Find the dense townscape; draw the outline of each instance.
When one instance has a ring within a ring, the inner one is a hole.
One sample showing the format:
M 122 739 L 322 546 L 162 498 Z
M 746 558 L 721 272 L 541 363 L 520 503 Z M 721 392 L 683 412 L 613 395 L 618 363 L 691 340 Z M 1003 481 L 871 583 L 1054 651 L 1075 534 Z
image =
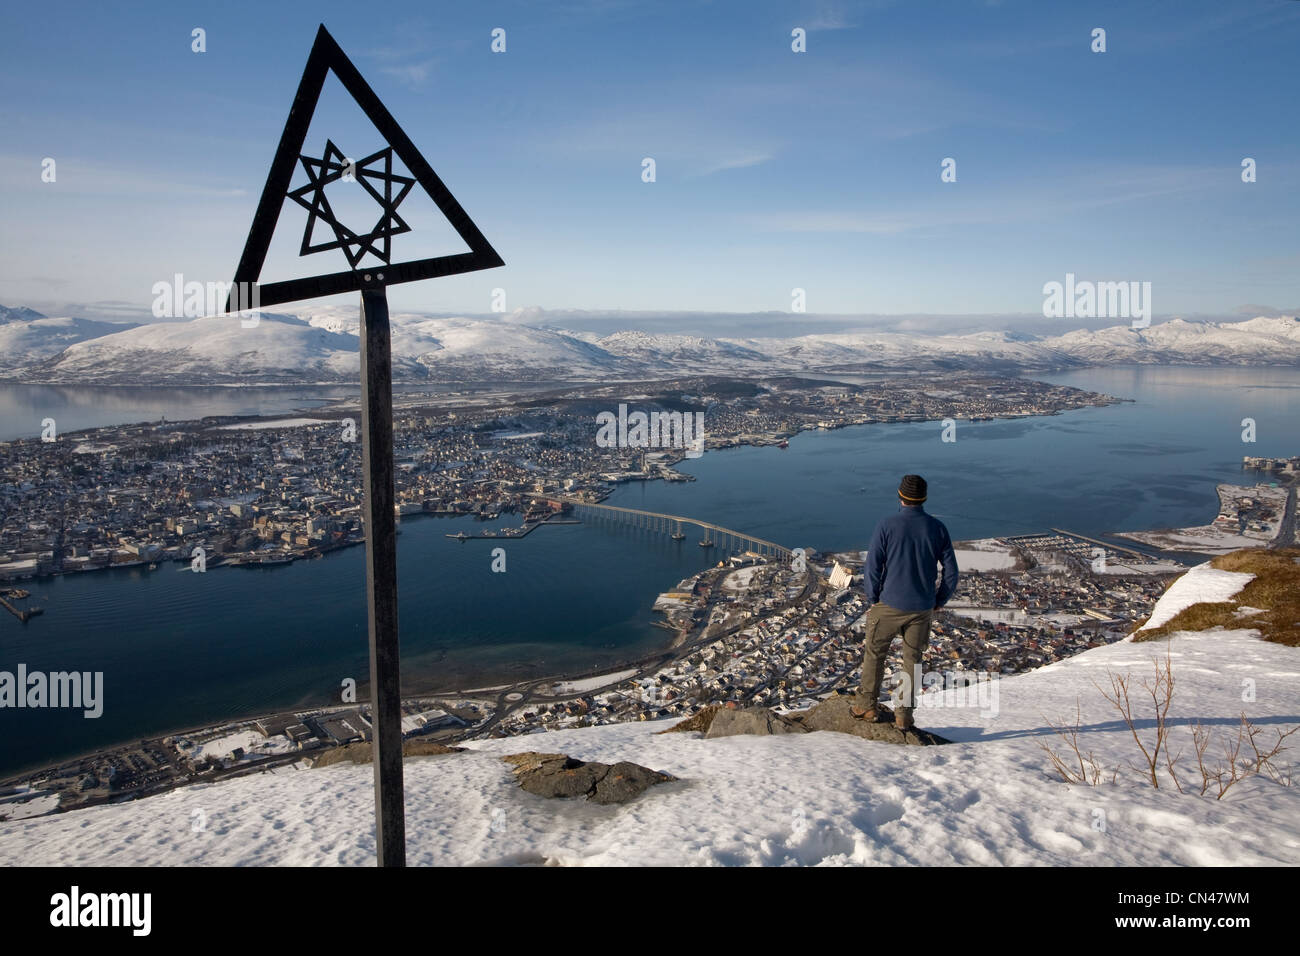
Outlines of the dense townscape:
M 403 702 L 403 736 L 447 743 L 466 738 L 528 734 L 566 727 L 690 716 L 705 707 L 769 706 L 781 711 L 800 710 L 834 693 L 851 693 L 856 687 L 862 652 L 858 621 L 865 612 L 860 554 L 808 554 L 794 561 L 768 559 L 735 553 L 661 594 L 656 605 L 677 633 L 671 648 L 619 671 L 578 678 L 556 677 L 408 700 Z M 1121 638 L 1147 614 L 1172 574 L 1153 560 L 1133 574 L 1096 573 L 1073 541 L 1057 534 L 980 542 L 1002 548 L 1011 565 L 1004 571 L 965 573 L 950 606 L 935 619 L 931 644 L 923 659 L 923 687 L 955 687 L 960 706 L 997 706 L 991 682 Z M 266 770 L 306 768 L 326 752 L 371 739 L 370 707 L 362 701 L 196 729 L 93 754 L 9 781 L 0 794 L 0 815 L 26 816 L 139 797 L 184 785 Z M 893 652 L 886 682 L 896 681 L 899 659 Z
M 866 611 L 859 555 L 827 556 L 828 564 L 810 563 L 802 571 L 749 556 L 735 556 L 660 595 L 659 605 L 680 629 L 674 660 L 627 679 L 614 689 L 578 700 L 523 709 L 495 727 L 495 733 L 528 733 L 543 727 L 688 715 L 709 704 L 735 708 L 761 705 L 783 710 L 803 710 L 831 693 L 856 691 L 862 657 L 859 621 Z M 1166 569 L 1120 577 L 1093 574 L 1064 550 L 1049 551 L 1055 563 L 1040 564 L 1029 549 L 1006 542 L 1026 571 L 965 573 L 949 607 L 937 615 L 923 663 L 929 686 L 969 685 L 1028 670 L 1123 637 L 1148 612 L 1172 573 Z M 895 648 L 885 677 L 895 678 L 900 656 Z
M 357 414 L 343 407 L 313 418 L 264 422 L 221 419 L 99 428 L 61 436 L 54 422 L 45 438 L 0 443 L 0 461 L 8 480 L 0 489 L 0 580 L 180 560 L 204 571 L 220 564 L 264 564 L 293 560 L 362 541 L 360 459 Z M 597 417 L 623 406 L 662 414 L 703 413 L 705 451 L 742 444 L 776 444 L 803 430 L 879 422 L 932 421 L 953 428 L 970 419 L 1040 415 L 1117 401 L 1108 397 L 1019 378 L 964 378 L 934 388 L 899 378 L 861 387 L 783 379 L 760 384 L 726 379 L 697 379 L 643 386 L 600 386 L 492 403 L 466 403 L 452 398 L 417 406 L 408 401 L 395 412 L 398 513 L 497 515 L 513 511 L 538 521 L 530 495 L 560 493 L 599 501 L 620 481 L 660 478 L 688 480 L 673 468 L 687 452 L 658 434 L 604 448 L 596 443 Z

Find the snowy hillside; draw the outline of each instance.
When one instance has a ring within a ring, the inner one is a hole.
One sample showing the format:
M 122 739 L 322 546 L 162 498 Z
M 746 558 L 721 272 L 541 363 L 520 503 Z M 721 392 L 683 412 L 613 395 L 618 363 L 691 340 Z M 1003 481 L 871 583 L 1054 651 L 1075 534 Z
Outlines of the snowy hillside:
M 1036 343 L 1014 341 L 1006 337 L 981 333 L 970 335 L 931 335 L 877 332 L 806 335 L 787 339 L 754 339 L 746 343 L 788 367 L 842 370 L 870 363 L 887 367 L 987 369 L 1060 367 L 1078 364 L 1069 355 L 1059 354 Z
M 1086 746 L 1105 765 L 1125 766 L 1141 759 L 1130 733 L 1093 685 L 1110 671 L 1146 679 L 1168 646 L 1177 683 L 1172 710 L 1175 748 L 1191 753 L 1190 718 L 1233 733 L 1242 709 L 1269 734 L 1300 722 L 1299 650 L 1262 641 L 1250 630 L 1176 634 L 1171 644 L 1120 642 L 999 682 L 995 716 L 981 716 L 978 707 L 921 706 L 917 723 L 957 742 L 943 747 L 902 747 L 832 732 L 707 740 L 694 733 L 655 734 L 669 722 L 612 725 L 469 743 L 472 752 L 406 760 L 408 860 L 414 864 L 527 863 L 661 865 L 859 864 L 894 865 L 1250 865 L 1300 863 L 1300 791 L 1261 776 L 1238 783 L 1223 800 L 1151 786 L 1130 770 L 1097 787 L 1068 786 L 1052 773 L 1039 743 L 1061 744 L 1046 722 L 1073 721 L 1079 700 Z M 341 764 L 316 770 L 287 770 L 177 791 L 159 798 L 0 825 L 0 864 L 122 865 L 373 864 L 373 778 L 370 766 Z M 532 749 L 609 762 L 628 760 L 678 776 L 621 807 L 549 800 L 521 791 L 499 756 Z M 1188 573 L 1173 600 L 1180 605 L 1199 595 L 1219 600 L 1250 578 L 1226 579 L 1205 565 Z M 1242 675 L 1255 681 L 1255 701 L 1242 704 Z M 196 809 L 208 819 L 204 833 L 191 830 Z
M 9 307 L 0 305 L 0 322 L 8 322 L 12 320 L 27 321 L 43 319 L 45 316 L 38 312 L 26 307 Z
M 255 328 L 244 328 L 236 316 L 207 316 L 184 322 L 152 323 L 71 345 L 53 358 L 30 367 L 24 377 L 41 382 L 213 384 L 236 381 L 263 382 L 286 381 L 351 381 L 360 375 L 356 338 L 318 328 L 294 316 L 263 312 Z
M 699 374 L 782 374 L 794 372 L 849 372 L 876 369 L 1007 371 L 1121 364 L 1300 365 L 1300 321 L 1292 317 L 1260 317 L 1237 323 L 1193 323 L 1178 319 L 1144 329 L 1122 325 L 1096 331 L 1079 330 L 1047 338 L 1001 330 L 945 335 L 878 331 L 746 338 L 654 333 L 631 328 L 603 336 L 548 325 L 546 311 L 532 308 L 493 318 L 433 317 L 412 312 L 391 315 L 395 379 L 438 382 L 628 380 Z M 5 309 L 0 314 L 0 374 L 30 382 L 126 384 L 353 381 L 358 377 L 357 310 L 352 303 L 307 310 L 296 316 L 265 313 L 258 329 L 243 329 L 237 317 L 217 316 L 132 327 L 79 319 L 46 319 L 29 310 Z M 788 330 L 797 334 L 800 325 L 792 318 Z
M 135 324 L 121 324 L 69 317 L 47 317 L 28 309 L 10 309 L 0 305 L 0 371 L 16 369 L 58 354 L 74 344 L 134 328 Z
M 1178 319 L 1143 329 L 1120 326 L 1091 332 L 1076 331 L 1057 337 L 1039 340 L 1040 345 L 1091 364 L 1153 364 L 1294 365 L 1300 357 L 1300 319 L 1293 317 L 1257 318 L 1237 323 L 1193 323 Z

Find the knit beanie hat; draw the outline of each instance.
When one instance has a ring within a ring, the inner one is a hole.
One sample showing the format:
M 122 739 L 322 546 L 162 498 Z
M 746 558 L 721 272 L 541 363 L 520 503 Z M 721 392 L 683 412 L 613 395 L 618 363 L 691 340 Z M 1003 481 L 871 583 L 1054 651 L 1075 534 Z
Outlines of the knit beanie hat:
M 908 474 L 903 477 L 898 490 L 899 495 L 908 504 L 917 504 L 925 501 L 927 496 L 927 483 L 920 475 Z

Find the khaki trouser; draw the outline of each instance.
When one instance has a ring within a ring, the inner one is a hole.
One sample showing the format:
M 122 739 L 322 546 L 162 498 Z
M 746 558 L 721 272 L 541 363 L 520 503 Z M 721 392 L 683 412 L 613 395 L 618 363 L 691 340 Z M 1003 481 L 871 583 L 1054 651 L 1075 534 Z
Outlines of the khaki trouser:
M 865 626 L 864 657 L 861 676 L 860 694 L 870 707 L 878 703 L 886 657 L 893 638 L 901 633 L 903 641 L 903 668 L 899 690 L 899 709 L 909 715 L 914 706 L 914 679 L 923 653 L 929 643 L 932 611 L 908 612 L 877 603 L 870 608 Z

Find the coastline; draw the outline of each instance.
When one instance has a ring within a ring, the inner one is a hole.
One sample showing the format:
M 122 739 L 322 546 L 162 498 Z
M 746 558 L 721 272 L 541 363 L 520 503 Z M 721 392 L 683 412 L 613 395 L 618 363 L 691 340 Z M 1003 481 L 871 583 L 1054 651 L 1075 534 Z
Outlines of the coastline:
M 569 680 L 588 680 L 592 677 L 619 671 L 635 665 L 644 666 L 659 656 L 680 646 L 683 636 L 676 632 L 669 640 L 668 644 L 655 653 L 629 660 L 621 660 L 614 664 L 604 665 L 593 674 L 592 670 L 585 669 L 577 672 L 562 672 L 552 675 L 530 676 L 521 680 L 514 680 L 506 686 L 516 686 L 522 683 L 533 684 Z M 414 692 L 404 699 L 415 700 L 456 695 L 479 696 L 465 693 L 456 688 L 441 687 L 429 684 L 433 689 Z M 76 756 L 62 759 L 60 763 L 103 752 L 128 743 L 138 738 L 129 738 L 113 745 L 95 747 Z M 323 701 L 317 704 L 310 704 L 306 707 L 301 707 L 302 703 L 279 708 L 278 713 L 297 706 L 304 710 L 326 710 L 342 706 L 329 701 Z M 729 443 L 726 447 L 765 446 L 773 443 L 768 440 L 756 439 L 750 436 Z M 491 683 L 496 679 L 482 676 L 493 672 L 486 671 L 473 678 L 467 677 L 460 683 L 481 688 L 486 683 Z M 226 723 L 255 719 L 260 716 L 266 716 L 266 711 L 253 710 L 245 714 L 222 719 Z M 838 423 L 824 430 L 837 430 L 863 424 L 907 424 L 901 420 L 896 422 L 852 422 Z M 199 728 L 188 727 L 155 736 L 150 739 L 209 728 L 215 724 L 206 724 Z M 996 417 L 1007 419 L 1034 417 L 1047 417 L 1047 413 L 1038 416 L 1015 414 L 1008 414 Z M 23 770 L 15 772 L 21 776 L 29 776 L 36 771 L 30 766 Z M 1132 399 L 1118 399 L 1113 402 L 1097 403 L 1106 405 L 1121 402 L 1132 402 Z M 653 625 L 670 630 L 663 622 L 657 621 Z M 637 480 L 641 482 L 653 481 L 657 475 Z M 450 512 L 454 515 L 468 516 L 473 513 Z M 42 769 L 59 765 L 41 764 Z M 1051 415 L 1061 415 L 1062 411 L 1054 411 Z M 12 780 L 14 775 L 6 775 L 6 780 Z M 403 517 L 415 517 L 420 512 Z M 927 421 L 924 417 L 915 421 Z M 277 416 L 261 416 L 271 418 Z
M 773 447 L 787 443 L 806 431 L 839 431 L 847 428 L 925 423 L 939 420 L 923 415 L 900 415 L 896 417 L 849 420 L 832 419 L 791 429 L 705 438 L 705 452 L 741 447 Z M 0 583 L 48 579 L 64 575 L 144 567 L 153 570 L 165 563 L 187 565 L 192 558 L 183 551 L 189 545 L 180 544 L 155 557 L 69 567 L 37 568 L 29 572 L 5 574 L 5 566 L 0 563 Z M 281 565 L 309 559 L 364 543 L 363 535 L 331 543 L 253 552 L 215 555 L 207 570 L 236 566 Z M 1007 421 L 1060 416 L 1066 412 L 1133 402 L 1135 400 L 1074 388 L 1093 399 L 1071 407 L 1031 412 L 1001 411 L 969 418 L 970 422 Z M 683 450 L 664 449 L 661 469 L 653 473 L 618 480 L 594 500 L 603 501 L 622 483 L 694 481 L 696 476 L 674 470 L 677 465 L 689 459 Z M 220 416 L 221 424 L 210 426 L 221 428 L 241 427 L 256 428 L 258 422 L 284 421 L 284 412 L 266 415 Z M 475 511 L 432 510 L 399 514 L 399 535 L 401 519 L 425 515 L 476 517 Z M 138 427 L 146 422 L 128 425 L 91 427 L 62 433 L 61 438 L 72 441 L 88 437 L 88 433 L 107 427 Z M 170 426 L 195 428 L 208 422 L 206 418 L 169 421 Z M 531 528 L 523 534 L 484 534 L 464 535 L 465 539 L 486 537 L 509 539 L 522 538 Z M 339 410 L 332 405 L 326 409 L 299 409 L 302 413 Z

